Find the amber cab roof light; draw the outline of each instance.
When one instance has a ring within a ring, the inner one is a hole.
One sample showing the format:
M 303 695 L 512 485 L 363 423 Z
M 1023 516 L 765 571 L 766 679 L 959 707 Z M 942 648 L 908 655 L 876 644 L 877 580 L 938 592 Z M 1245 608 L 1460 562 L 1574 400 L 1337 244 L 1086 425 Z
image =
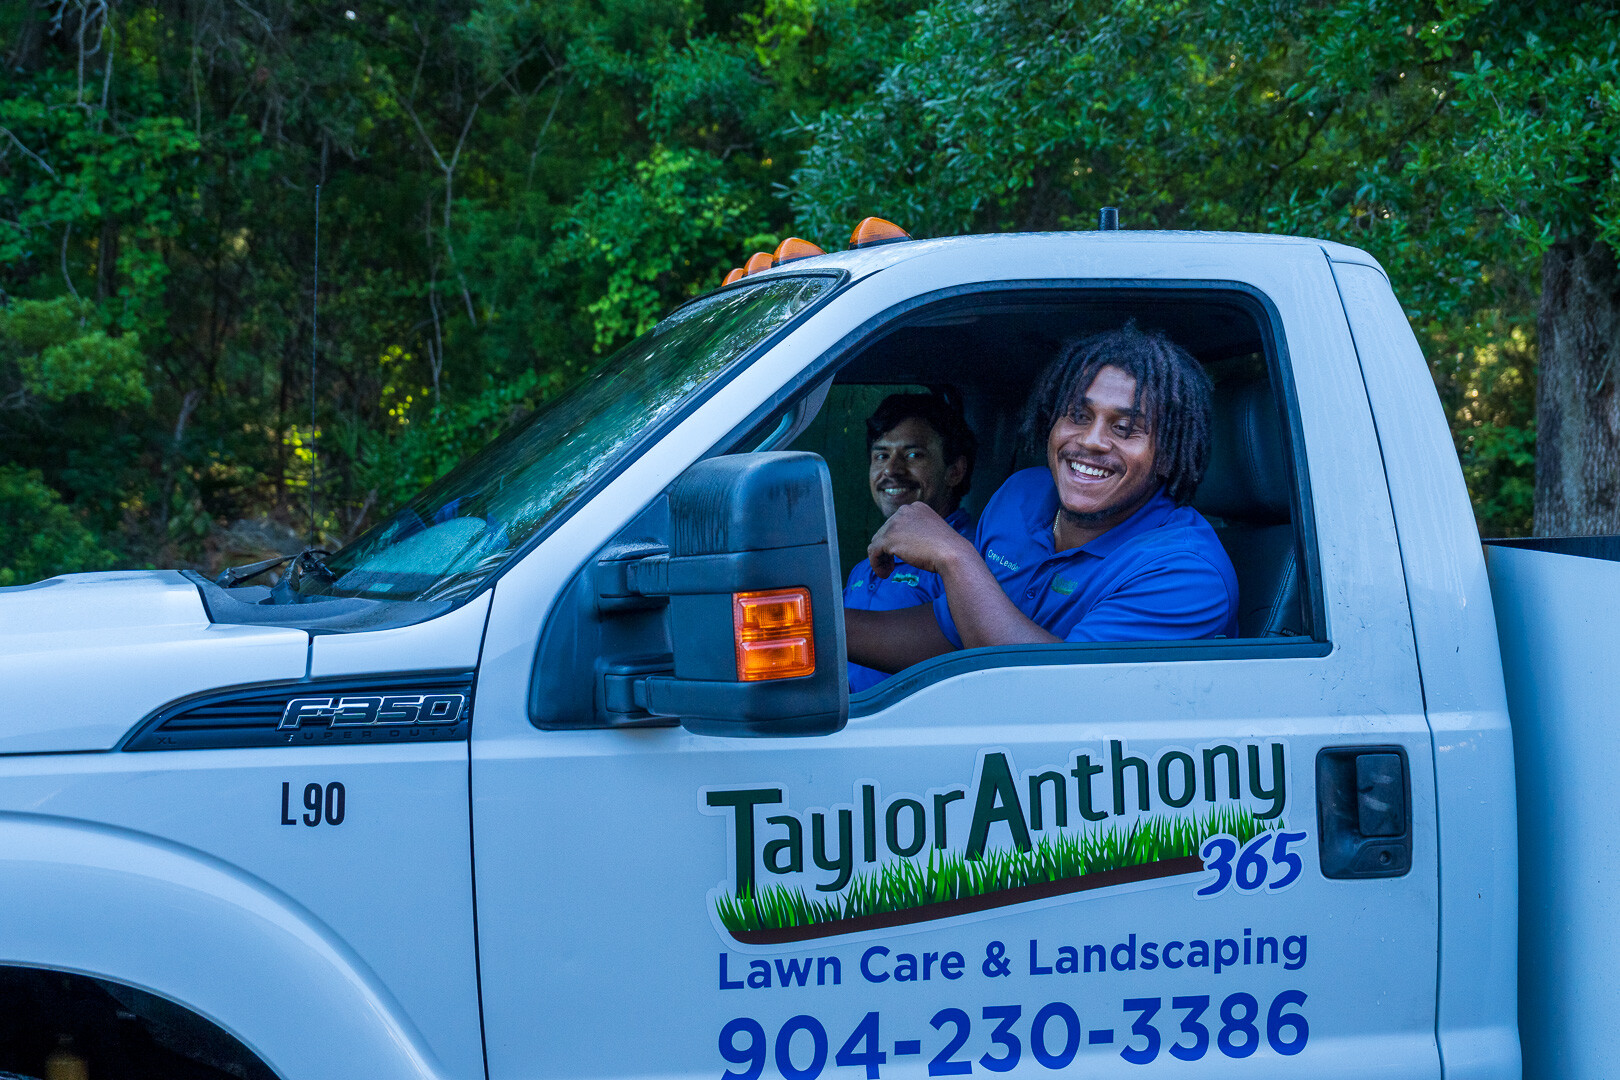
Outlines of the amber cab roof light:
M 723 286 L 727 286 L 739 280 L 745 276 L 745 270 L 741 267 L 734 267 L 726 276 L 723 281 Z
M 858 223 L 852 233 L 849 245 L 851 249 L 857 249 L 910 240 L 911 236 L 903 229 L 894 223 L 878 217 L 869 216 Z
M 776 264 L 774 258 L 770 253 L 762 252 L 756 252 L 748 258 L 743 267 L 744 276 L 755 274 L 771 268 Z
M 758 681 L 809 676 L 815 673 L 815 650 L 809 591 L 803 587 L 734 593 L 734 635 L 737 671 L 739 681 Z
M 797 260 L 825 254 L 824 250 L 812 243 L 796 237 L 788 237 L 779 244 L 774 253 L 775 261 L 778 266 Z

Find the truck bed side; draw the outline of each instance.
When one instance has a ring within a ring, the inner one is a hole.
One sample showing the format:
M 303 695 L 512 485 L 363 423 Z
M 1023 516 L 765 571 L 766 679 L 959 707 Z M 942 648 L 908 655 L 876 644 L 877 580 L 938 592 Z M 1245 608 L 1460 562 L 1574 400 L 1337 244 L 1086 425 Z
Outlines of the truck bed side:
M 1620 699 L 1620 665 L 1615 659 L 1620 638 L 1620 537 L 1498 541 L 1486 547 L 1516 749 L 1521 850 L 1520 1002 L 1525 1076 L 1580 1080 L 1611 1075 L 1620 1040 L 1612 1019 L 1614 1004 L 1613 956 L 1620 951 L 1620 930 L 1613 882 L 1620 849 L 1613 822 L 1620 817 L 1620 790 L 1613 782 L 1614 762 L 1620 758 L 1620 726 L 1614 722 L 1614 702 Z

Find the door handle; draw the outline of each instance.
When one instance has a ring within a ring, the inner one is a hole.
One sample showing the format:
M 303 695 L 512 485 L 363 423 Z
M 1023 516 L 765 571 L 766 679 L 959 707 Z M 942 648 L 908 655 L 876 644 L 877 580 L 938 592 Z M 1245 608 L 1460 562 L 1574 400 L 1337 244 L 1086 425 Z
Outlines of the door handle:
M 1412 845 L 1410 780 L 1406 750 L 1398 746 L 1325 747 L 1317 754 L 1316 769 L 1320 863 L 1324 878 L 1353 879 L 1396 877 L 1406 874 L 1411 868 Z

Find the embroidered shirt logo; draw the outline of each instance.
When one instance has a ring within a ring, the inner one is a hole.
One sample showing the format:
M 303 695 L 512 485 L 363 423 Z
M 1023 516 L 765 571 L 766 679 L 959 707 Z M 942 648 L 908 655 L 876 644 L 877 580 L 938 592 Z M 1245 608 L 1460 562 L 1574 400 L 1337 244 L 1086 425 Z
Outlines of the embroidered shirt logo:
M 1051 590 L 1062 595 L 1069 595 L 1073 593 L 1077 587 L 1077 582 L 1059 577 L 1054 577 L 1051 582 Z
M 1008 559 L 997 552 L 992 548 L 987 548 L 985 557 L 988 562 L 998 564 L 1014 572 L 1018 571 L 1020 568 L 1018 564 Z

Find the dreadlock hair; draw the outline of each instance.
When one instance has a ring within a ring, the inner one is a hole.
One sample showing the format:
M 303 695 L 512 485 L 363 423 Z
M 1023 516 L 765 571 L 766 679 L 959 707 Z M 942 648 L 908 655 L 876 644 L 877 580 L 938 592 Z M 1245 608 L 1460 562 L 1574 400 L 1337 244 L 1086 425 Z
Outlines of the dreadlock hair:
M 952 497 L 959 501 L 969 491 L 976 458 L 977 440 L 963 415 L 959 404 L 938 393 L 902 393 L 886 396 L 866 422 L 866 447 L 869 454 L 875 441 L 908 419 L 923 420 L 940 435 L 947 468 L 959 458 L 964 459 L 966 467 L 962 481 L 952 488 Z
M 1101 367 L 1116 367 L 1136 379 L 1134 407 L 1142 414 L 1155 445 L 1154 469 L 1164 480 L 1166 493 L 1178 506 L 1189 504 L 1209 462 L 1211 439 L 1212 388 L 1208 376 L 1195 358 L 1158 331 L 1142 332 L 1132 319 L 1121 328 L 1069 343 L 1040 375 L 1023 410 L 1022 434 L 1030 451 L 1043 453 L 1052 428 L 1061 416 L 1077 421 L 1087 392 Z

